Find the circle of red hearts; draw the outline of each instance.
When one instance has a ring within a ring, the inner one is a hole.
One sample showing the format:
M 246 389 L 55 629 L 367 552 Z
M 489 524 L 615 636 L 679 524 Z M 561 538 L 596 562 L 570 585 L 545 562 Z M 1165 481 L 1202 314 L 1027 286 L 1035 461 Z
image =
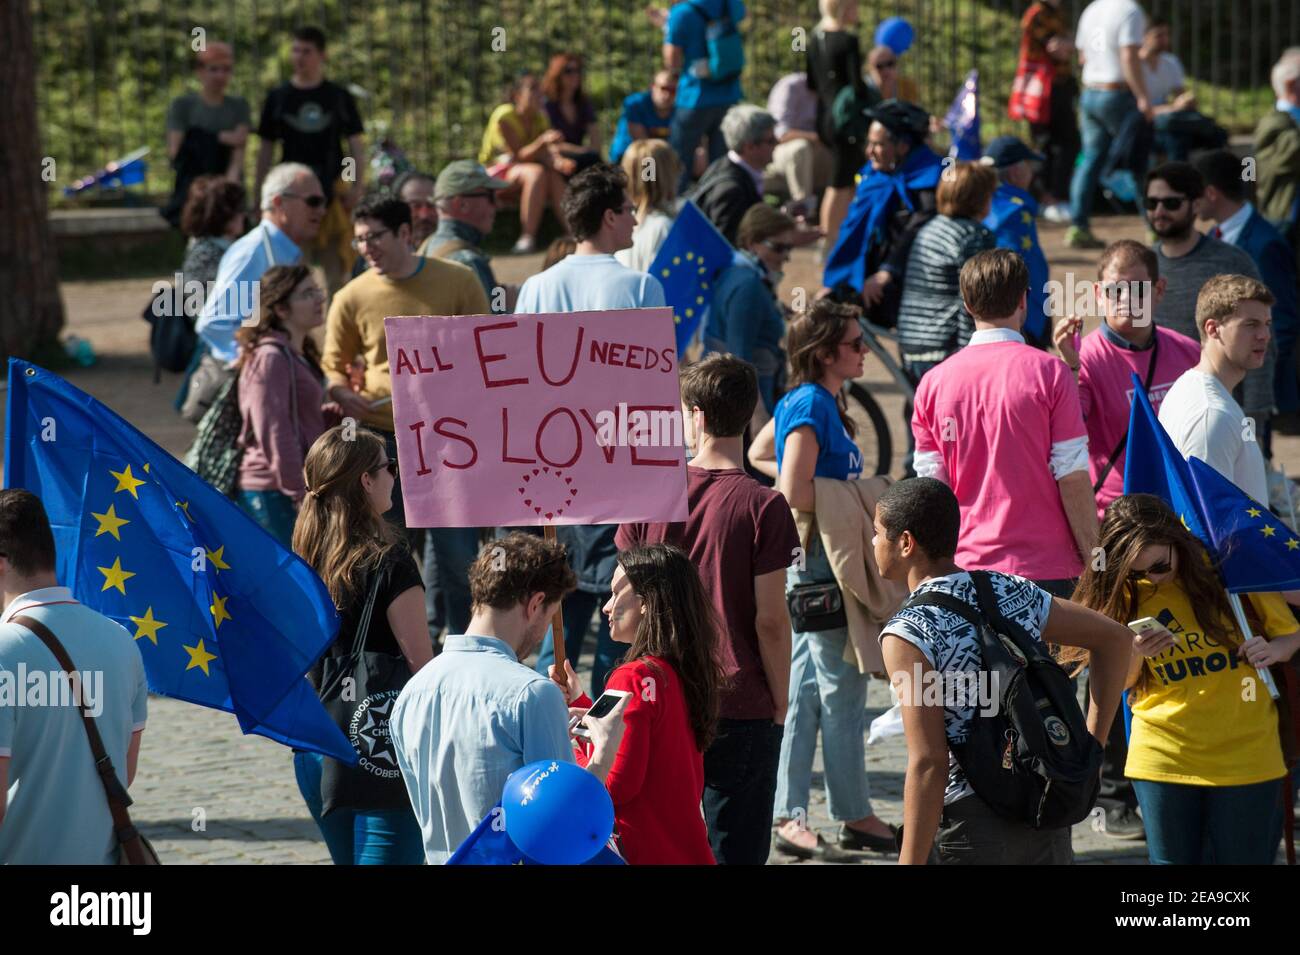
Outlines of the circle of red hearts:
M 571 477 L 565 476 L 561 470 L 545 466 L 538 468 L 533 468 L 522 475 L 523 484 L 517 488 L 525 506 L 531 508 L 537 516 L 543 516 L 549 521 L 563 514 L 572 503 L 572 499 L 578 492 Z M 544 488 L 545 483 L 556 483 L 560 495 L 564 497 L 563 506 L 549 505 L 543 502 L 543 497 L 549 495 L 551 488 Z M 533 482 L 538 477 L 544 478 L 539 482 Z

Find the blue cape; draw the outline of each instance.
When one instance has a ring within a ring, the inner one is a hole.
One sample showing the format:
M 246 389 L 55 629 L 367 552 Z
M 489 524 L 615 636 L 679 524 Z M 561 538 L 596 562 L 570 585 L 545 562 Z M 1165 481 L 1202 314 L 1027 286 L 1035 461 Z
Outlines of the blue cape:
M 851 204 L 825 266 L 823 284 L 832 288 L 845 283 L 860 292 L 864 284 L 867 254 L 874 245 L 884 240 L 888 219 L 901 201 L 909 211 L 914 209 L 907 192 L 937 188 L 943 166 L 941 158 L 925 145 L 917 145 L 908 155 L 900 167 L 891 173 L 875 170 L 867 164 Z
M 1007 183 L 1001 183 L 994 195 L 989 216 L 982 223 L 994 233 L 998 246 L 1017 252 L 1025 262 L 1029 272 L 1029 286 L 1027 302 L 1027 313 L 1024 326 L 1027 336 L 1044 343 L 1050 334 L 1051 320 L 1048 310 L 1049 300 L 1045 286 L 1049 279 L 1049 266 L 1041 247 L 1036 229 L 1035 218 L 1038 212 L 1038 204 L 1031 194 Z

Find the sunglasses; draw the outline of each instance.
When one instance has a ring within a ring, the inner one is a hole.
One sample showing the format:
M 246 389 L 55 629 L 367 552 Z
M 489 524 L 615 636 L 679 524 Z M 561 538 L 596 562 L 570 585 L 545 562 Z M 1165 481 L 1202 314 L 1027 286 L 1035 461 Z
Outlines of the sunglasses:
M 878 69 L 891 69 L 897 66 L 897 61 L 886 61 L 884 62 L 880 62 L 876 64 Z
M 301 200 L 310 208 L 315 209 L 324 207 L 328 201 L 324 195 L 318 194 L 304 197 L 293 193 L 285 192 L 282 195 L 288 198 L 295 198 Z
M 848 347 L 856 353 L 861 354 L 867 350 L 867 346 L 864 337 L 860 335 L 851 341 L 843 342 L 838 343 L 842 347 Z
M 491 190 L 485 190 L 483 191 L 475 192 L 463 194 L 460 198 L 469 199 L 477 198 L 486 200 L 493 204 L 496 202 L 496 193 Z
M 1156 562 L 1149 567 L 1144 569 L 1135 569 L 1129 572 L 1128 577 L 1129 581 L 1136 581 L 1148 578 L 1152 574 L 1162 575 L 1170 573 L 1173 569 L 1172 558 L 1172 545 L 1169 548 L 1169 556 L 1165 560 Z
M 563 73 L 566 75 L 580 75 L 582 71 L 581 67 L 572 66 L 564 68 Z
M 761 243 L 773 251 L 779 254 L 789 254 L 793 248 L 793 244 L 789 243 L 776 242 L 772 240 L 765 240 Z
M 395 480 L 398 473 L 398 461 L 395 459 L 391 459 L 386 462 L 369 469 L 368 473 L 376 473 L 381 470 L 386 469 Z
M 1162 206 L 1170 211 L 1178 211 L 1187 200 L 1186 196 L 1170 196 L 1168 197 L 1145 197 L 1145 204 L 1146 211 L 1154 211 L 1158 206 Z

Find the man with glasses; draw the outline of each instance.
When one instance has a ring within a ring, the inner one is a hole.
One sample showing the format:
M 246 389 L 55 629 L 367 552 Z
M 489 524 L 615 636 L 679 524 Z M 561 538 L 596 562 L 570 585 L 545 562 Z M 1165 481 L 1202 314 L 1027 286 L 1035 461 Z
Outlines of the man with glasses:
M 1249 253 L 1214 237 L 1201 234 L 1193 227 L 1204 191 L 1204 181 L 1199 171 L 1187 162 L 1169 162 L 1154 169 L 1146 176 L 1145 205 L 1150 226 L 1159 240 L 1153 246 L 1158 258 L 1159 272 L 1166 280 L 1166 293 L 1154 310 L 1156 323 L 1196 340 L 1200 337 L 1196 320 L 1196 303 L 1204 285 L 1214 276 L 1222 274 L 1240 274 L 1259 280 L 1261 276 Z M 1276 345 L 1270 339 L 1264 361 L 1259 367 L 1249 369 L 1235 396 L 1247 415 L 1255 420 L 1254 427 L 1267 457 L 1266 426 L 1274 408 L 1274 372 Z
M 437 229 L 417 248 L 418 255 L 457 262 L 474 270 L 488 297 L 493 314 L 512 312 L 519 289 L 516 285 L 498 286 L 488 257 L 481 249 L 482 242 L 491 231 L 495 220 L 498 193 L 511 185 L 507 181 L 490 176 L 482 165 L 470 160 L 458 160 L 448 164 L 438 176 L 434 190 L 438 224 Z
M 775 133 L 776 119 L 768 112 L 752 104 L 740 104 L 728 110 L 722 121 L 721 129 L 727 148 L 727 153 L 713 161 L 688 196 L 713 223 L 729 242 L 734 245 L 740 220 L 753 205 L 762 201 L 764 171 L 771 162 L 778 141 Z
M 619 164 L 626 149 L 635 141 L 643 139 L 669 139 L 674 115 L 678 81 L 670 71 L 663 70 L 655 74 L 650 90 L 630 94 L 624 99 L 620 116 L 610 151 L 610 162 L 615 165 Z

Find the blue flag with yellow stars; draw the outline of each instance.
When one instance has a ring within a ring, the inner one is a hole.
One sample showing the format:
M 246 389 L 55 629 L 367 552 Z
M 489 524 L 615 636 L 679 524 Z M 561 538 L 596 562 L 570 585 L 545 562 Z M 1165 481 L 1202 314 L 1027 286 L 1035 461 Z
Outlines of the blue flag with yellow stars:
M 1215 549 L 1211 537 L 1206 531 L 1199 503 L 1194 491 L 1189 466 L 1159 421 L 1137 376 L 1133 374 L 1131 378 L 1132 402 L 1124 465 L 1124 494 L 1148 493 L 1162 498 L 1179 516 L 1185 527 L 1213 553 Z
M 678 352 L 682 354 L 698 329 L 711 300 L 713 282 L 720 272 L 730 266 L 735 251 L 726 239 L 689 199 L 683 203 L 670 231 L 648 271 L 662 284 L 666 303 L 673 311 Z
M 1193 457 L 1188 462 L 1193 485 L 1210 533 L 1221 576 L 1228 590 L 1235 593 L 1280 591 L 1300 588 L 1300 540 L 1281 519 L 1272 514 L 1267 505 L 1254 501 L 1247 494 L 1200 459 Z
M 949 155 L 957 160 L 970 161 L 978 160 L 982 154 L 978 93 L 978 70 L 971 70 L 944 118 L 944 125 L 951 131 L 952 147 Z
M 982 222 L 994 234 L 998 247 L 1010 249 L 1018 253 L 1026 264 L 1029 274 L 1029 285 L 1024 329 L 1026 337 L 1045 347 L 1050 339 L 1051 323 L 1048 308 L 1047 284 L 1050 277 L 1049 266 L 1039 242 L 1035 218 L 1038 212 L 1038 203 L 1031 194 L 1009 183 L 1000 183 L 993 198 L 989 215 Z
M 334 641 L 340 621 L 327 589 L 307 563 L 283 547 L 223 495 L 101 403 L 50 372 L 17 359 L 9 359 L 4 486 L 29 490 L 42 499 L 52 528 L 58 556 L 57 577 L 82 603 L 122 624 L 137 639 L 152 692 L 235 713 L 243 731 L 355 764 L 357 756 L 345 735 L 329 717 L 304 675 Z

